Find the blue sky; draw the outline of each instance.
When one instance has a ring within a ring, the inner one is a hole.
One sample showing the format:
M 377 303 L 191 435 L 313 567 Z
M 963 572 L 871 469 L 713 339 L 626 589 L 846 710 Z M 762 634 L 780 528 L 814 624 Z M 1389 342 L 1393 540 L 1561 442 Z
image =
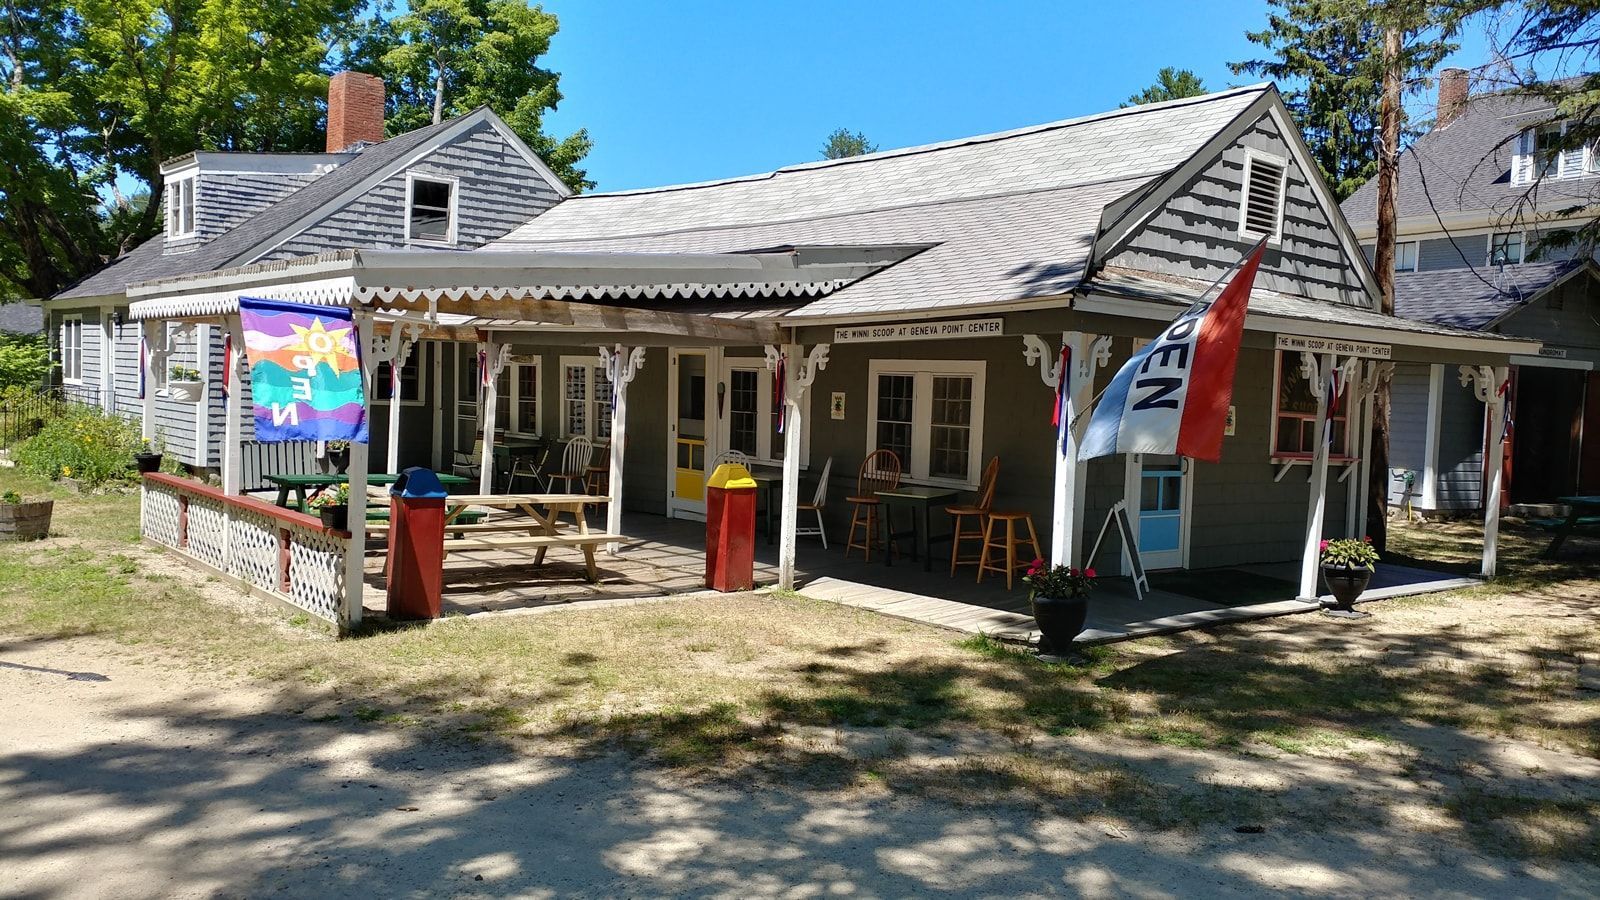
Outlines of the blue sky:
M 595 144 L 586 168 L 603 191 L 736 176 L 817 159 L 826 135 L 838 126 L 862 131 L 884 150 L 1012 128 L 1108 110 L 1152 82 L 1163 65 L 1192 69 L 1210 90 L 1255 80 L 1230 74 L 1226 63 L 1260 55 L 1243 33 L 1264 27 L 1267 5 L 1259 0 L 1119 0 L 1109 3 L 1003 0 L 989 4 L 894 0 L 814 0 L 808 3 L 614 0 L 544 0 L 562 23 L 545 63 L 562 74 L 563 104 L 546 122 L 554 134 L 587 127 Z M 1482 37 L 1470 33 L 1452 63 L 1474 66 L 1485 61 Z

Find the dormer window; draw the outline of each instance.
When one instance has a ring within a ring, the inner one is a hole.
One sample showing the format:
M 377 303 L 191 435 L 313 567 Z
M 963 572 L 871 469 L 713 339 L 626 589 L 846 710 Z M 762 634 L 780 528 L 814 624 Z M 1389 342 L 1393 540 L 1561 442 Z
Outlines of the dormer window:
M 455 223 L 454 202 L 457 184 L 454 179 L 442 177 L 424 177 L 412 175 L 408 177 L 407 206 L 407 237 L 409 243 L 455 243 Z
M 168 180 L 166 184 L 166 206 L 167 234 L 168 239 L 191 237 L 196 232 L 195 216 L 197 177 L 194 173 L 187 176 Z
M 1285 159 L 1247 149 L 1243 174 L 1239 229 L 1240 236 L 1250 239 L 1265 237 L 1275 244 L 1281 237 L 1287 166 Z
M 1569 124 L 1565 121 L 1541 125 L 1524 131 L 1518 136 L 1512 168 L 1511 179 L 1513 184 L 1527 184 L 1545 178 L 1564 179 L 1600 174 L 1600 163 L 1592 145 L 1563 148 Z

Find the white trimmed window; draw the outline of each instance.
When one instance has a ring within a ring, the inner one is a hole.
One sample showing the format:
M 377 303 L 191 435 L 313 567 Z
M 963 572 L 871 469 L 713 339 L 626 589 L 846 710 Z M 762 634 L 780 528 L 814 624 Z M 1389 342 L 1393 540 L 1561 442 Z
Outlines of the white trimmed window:
M 456 243 L 455 203 L 457 184 L 455 179 L 443 176 L 426 177 L 410 174 L 407 179 L 406 209 L 407 213 L 406 234 L 409 243 Z
M 608 440 L 610 436 L 612 396 L 610 383 L 598 360 L 592 357 L 565 356 L 561 358 L 562 372 L 561 396 L 562 402 L 561 416 L 563 437 L 584 436 L 596 441 Z
M 872 360 L 869 365 L 869 382 L 867 451 L 887 449 L 899 456 L 905 478 L 915 481 L 969 488 L 977 486 L 981 468 L 985 363 L 978 361 L 928 361 Z
M 196 203 L 197 173 L 166 181 L 166 207 L 167 237 L 172 238 L 183 238 L 193 236 L 196 230 L 195 217 Z
M 399 383 L 401 402 L 405 405 L 422 405 L 424 397 L 424 385 L 422 375 L 421 354 L 414 352 L 408 363 L 400 367 Z M 373 377 L 373 403 L 387 403 L 393 400 L 394 388 L 391 364 L 387 361 L 380 361 Z
M 740 451 L 758 461 L 777 463 L 783 461 L 786 439 L 777 430 L 780 407 L 774 395 L 773 373 L 762 365 L 730 364 L 726 372 L 725 388 L 726 422 L 728 449 Z M 806 464 L 808 455 L 807 432 L 802 432 L 802 465 Z M 802 423 L 809 419 L 809 415 L 802 415 Z
M 83 338 L 83 322 L 81 314 L 64 315 L 60 324 L 59 346 L 59 355 L 62 381 L 75 384 L 82 382 Z
M 1310 459 L 1315 452 L 1319 438 L 1316 428 L 1318 402 L 1303 371 L 1301 353 L 1278 350 L 1274 392 L 1275 400 L 1272 435 L 1272 458 L 1277 459 Z M 1336 458 L 1348 458 L 1350 434 L 1347 426 L 1350 390 L 1347 386 L 1329 412 L 1332 431 L 1329 455 Z
M 1505 232 L 1490 234 L 1488 252 L 1488 264 L 1492 266 L 1521 264 L 1524 258 L 1524 238 L 1522 232 Z
M 1273 244 L 1280 240 L 1282 232 L 1283 206 L 1286 186 L 1287 160 L 1248 148 L 1245 153 L 1240 209 L 1239 234 L 1245 238 L 1253 240 L 1266 236 Z
M 1527 184 L 1544 178 L 1565 179 L 1600 173 L 1600 163 L 1592 145 L 1563 148 L 1568 126 L 1566 121 L 1542 125 L 1524 130 L 1518 137 L 1511 172 L 1512 184 Z
M 509 416 L 507 420 L 507 429 L 516 434 L 535 437 L 541 434 L 539 411 L 540 367 L 537 358 L 530 358 L 523 360 L 516 360 L 509 364 Z
M 1394 265 L 1395 271 L 1418 271 L 1420 252 L 1420 243 L 1416 241 L 1408 241 L 1406 242 L 1397 242 L 1395 248 Z

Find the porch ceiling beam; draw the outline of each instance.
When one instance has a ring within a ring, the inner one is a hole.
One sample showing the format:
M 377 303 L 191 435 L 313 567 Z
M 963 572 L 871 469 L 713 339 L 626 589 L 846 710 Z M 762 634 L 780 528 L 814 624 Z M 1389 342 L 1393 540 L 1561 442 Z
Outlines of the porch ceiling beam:
M 571 329 L 634 334 L 634 343 L 648 343 L 637 338 L 642 335 L 660 335 L 693 338 L 703 342 L 750 344 L 782 343 L 783 329 L 775 323 L 725 320 L 708 316 L 567 301 L 539 299 L 466 299 L 459 301 L 440 301 L 440 311 L 468 315 L 484 319 L 505 319 L 529 322 L 531 331 L 545 330 L 556 331 Z M 384 299 L 381 303 L 386 308 L 427 311 L 429 302 L 425 297 Z

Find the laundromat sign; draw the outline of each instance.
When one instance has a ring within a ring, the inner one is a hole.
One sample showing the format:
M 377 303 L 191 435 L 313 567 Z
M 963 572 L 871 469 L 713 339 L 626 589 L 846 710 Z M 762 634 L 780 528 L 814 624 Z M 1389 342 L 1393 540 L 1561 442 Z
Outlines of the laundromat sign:
M 836 328 L 833 343 L 854 343 L 961 338 L 999 336 L 1004 334 L 1003 319 L 998 318 L 967 320 L 877 324 Z

